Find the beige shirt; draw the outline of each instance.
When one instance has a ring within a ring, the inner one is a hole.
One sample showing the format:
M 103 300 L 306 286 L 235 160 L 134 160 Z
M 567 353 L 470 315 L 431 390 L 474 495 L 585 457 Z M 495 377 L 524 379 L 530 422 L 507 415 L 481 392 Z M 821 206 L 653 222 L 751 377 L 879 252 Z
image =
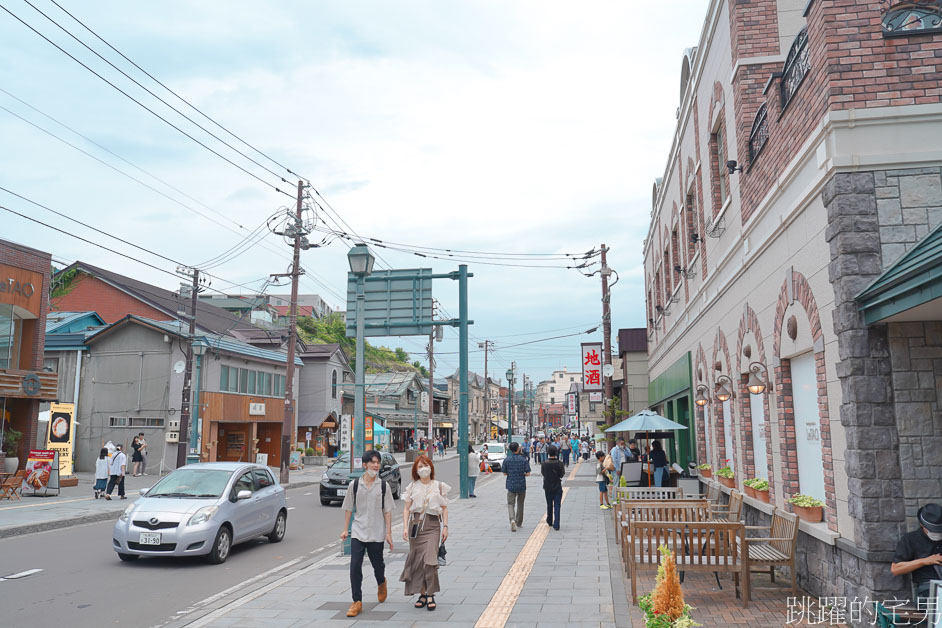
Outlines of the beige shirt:
M 426 485 L 420 480 L 409 484 L 401 496 L 402 501 L 411 501 L 410 512 L 420 514 L 424 511 L 429 515 L 441 515 L 442 511 L 448 504 L 447 493 L 451 490 L 450 486 L 442 482 L 435 480 Z M 426 508 L 426 498 L 428 498 L 428 507 Z
M 386 488 L 385 510 L 382 505 L 382 495 L 381 480 L 377 477 L 369 487 L 362 476 L 359 481 L 356 499 L 356 510 L 351 528 L 351 536 L 362 542 L 383 542 L 386 535 L 386 529 L 384 513 L 391 513 L 394 501 L 391 488 L 388 484 Z M 353 511 L 354 502 L 353 487 L 352 481 L 341 508 L 346 511 Z

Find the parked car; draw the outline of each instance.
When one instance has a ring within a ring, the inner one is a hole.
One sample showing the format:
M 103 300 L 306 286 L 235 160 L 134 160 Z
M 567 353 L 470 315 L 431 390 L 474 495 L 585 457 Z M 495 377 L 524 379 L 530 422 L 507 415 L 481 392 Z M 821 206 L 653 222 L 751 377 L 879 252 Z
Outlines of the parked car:
M 487 446 L 487 461 L 493 471 L 500 471 L 506 456 L 506 452 L 505 443 L 495 442 L 488 442 L 484 444 Z
M 321 480 L 319 492 L 321 505 L 329 505 L 334 501 L 342 502 L 351 483 L 350 474 L 350 452 L 344 452 L 330 464 Z M 399 465 L 393 455 L 385 452 L 381 452 L 382 457 L 379 477 L 387 482 L 393 499 L 399 499 L 401 492 L 401 473 Z
M 264 535 L 274 544 L 282 541 L 286 531 L 287 509 L 285 491 L 266 466 L 244 463 L 198 463 L 184 466 L 171 472 L 150 488 L 141 491 L 141 498 L 128 506 L 114 525 L 112 546 L 122 561 L 131 561 L 143 556 L 179 556 L 206 555 L 209 562 L 216 564 L 226 562 L 233 545 Z

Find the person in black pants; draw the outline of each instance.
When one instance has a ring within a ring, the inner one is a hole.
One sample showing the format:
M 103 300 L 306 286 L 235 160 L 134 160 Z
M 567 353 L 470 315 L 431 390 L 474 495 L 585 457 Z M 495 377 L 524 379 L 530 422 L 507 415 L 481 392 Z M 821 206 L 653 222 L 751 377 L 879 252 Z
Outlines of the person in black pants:
M 548 445 L 547 452 L 549 458 L 541 467 L 541 473 L 543 477 L 543 487 L 546 499 L 547 509 L 547 524 L 551 526 L 558 531 L 560 527 L 560 513 L 562 497 L 562 479 L 565 473 L 564 467 L 558 458 L 558 449 L 553 445 Z

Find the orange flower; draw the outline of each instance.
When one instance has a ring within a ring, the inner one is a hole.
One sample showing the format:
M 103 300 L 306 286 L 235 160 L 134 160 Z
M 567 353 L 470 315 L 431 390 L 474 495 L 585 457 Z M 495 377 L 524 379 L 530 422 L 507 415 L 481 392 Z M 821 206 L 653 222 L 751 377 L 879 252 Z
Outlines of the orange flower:
M 684 613 L 685 605 L 676 567 L 674 554 L 662 545 L 660 549 L 662 556 L 663 578 L 658 582 L 652 595 L 652 608 L 656 614 L 666 614 L 673 621 L 681 617 Z

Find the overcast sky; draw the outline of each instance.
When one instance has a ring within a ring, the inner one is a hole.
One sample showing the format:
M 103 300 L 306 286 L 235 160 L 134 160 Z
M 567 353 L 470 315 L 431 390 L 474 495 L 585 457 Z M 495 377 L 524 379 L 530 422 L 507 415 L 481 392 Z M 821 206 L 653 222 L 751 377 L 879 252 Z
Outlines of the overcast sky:
M 698 44 L 707 0 L 594 2 L 500 1 L 169 2 L 57 1 L 125 55 L 226 127 L 311 183 L 360 236 L 413 245 L 501 253 L 566 253 L 590 251 L 604 241 L 611 248 L 609 263 L 621 277 L 613 292 L 613 330 L 645 326 L 642 257 L 654 178 L 662 175 L 675 128 L 682 49 Z M 145 111 L 5 12 L 0 11 L 0 89 L 0 162 L 0 186 L 186 265 L 200 264 L 234 246 L 280 207 L 292 202 L 265 183 L 293 191 L 297 179 L 198 117 L 47 0 L 29 1 L 149 88 L 291 183 L 284 183 L 204 133 L 112 69 L 22 0 L 7 0 L 4 6 L 134 98 L 267 183 L 259 182 Z M 488 366 L 501 376 L 513 360 L 536 382 L 560 367 L 578 368 L 579 342 L 601 340 L 601 332 L 514 347 L 508 345 L 586 330 L 601 322 L 600 281 L 563 268 L 537 269 L 471 263 L 472 370 L 484 372 L 478 341 L 492 338 L 498 347 Z M 169 288 L 177 286 L 172 276 L 2 211 L 0 237 L 52 252 L 61 263 L 82 260 Z M 256 289 L 267 274 L 286 271 L 290 249 L 275 235 L 209 273 Z M 302 264 L 311 271 L 300 287 L 342 307 L 347 265 L 344 243 L 303 252 Z M 172 272 L 175 264 L 110 239 L 0 191 L 0 204 Z M 457 263 L 378 248 L 378 267 L 456 269 Z M 457 368 L 457 333 L 449 329 L 436 348 L 441 375 Z M 448 315 L 457 315 L 457 283 L 441 279 L 433 289 Z M 164 193 L 151 190 L 13 116 L 11 111 Z M 423 355 L 425 338 L 373 339 Z M 15 99 L 22 100 L 127 160 L 132 166 L 67 130 Z M 214 279 L 213 289 L 249 292 Z

